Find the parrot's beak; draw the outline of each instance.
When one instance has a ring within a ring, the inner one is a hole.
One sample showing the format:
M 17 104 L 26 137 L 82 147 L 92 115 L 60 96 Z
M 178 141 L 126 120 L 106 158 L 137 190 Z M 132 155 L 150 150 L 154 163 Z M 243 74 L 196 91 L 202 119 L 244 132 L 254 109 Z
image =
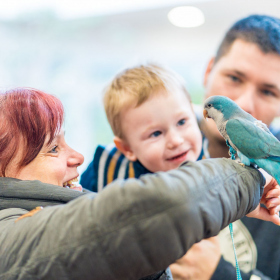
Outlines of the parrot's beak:
M 208 118 L 208 113 L 206 109 L 203 110 L 203 115 L 205 119 Z

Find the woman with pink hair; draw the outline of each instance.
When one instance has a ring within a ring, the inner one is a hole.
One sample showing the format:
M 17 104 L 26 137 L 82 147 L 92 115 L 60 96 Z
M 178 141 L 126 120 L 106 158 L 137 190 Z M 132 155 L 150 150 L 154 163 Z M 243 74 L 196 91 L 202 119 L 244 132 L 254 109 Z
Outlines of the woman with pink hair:
M 62 186 L 68 182 L 78 177 L 77 167 L 83 163 L 84 159 L 82 155 L 72 149 L 66 144 L 62 127 L 64 119 L 64 111 L 61 101 L 54 96 L 50 95 L 38 90 L 27 88 L 18 88 L 8 91 L 4 94 L 0 95 L 0 118 L 1 122 L 0 129 L 0 177 L 12 177 L 24 180 L 39 180 L 42 182 Z
M 217 235 L 220 230 L 230 223 L 249 213 L 253 217 L 260 217 L 259 203 L 265 180 L 258 170 L 251 168 L 244 168 L 229 159 L 212 159 L 194 163 L 188 163 L 178 169 L 166 173 L 150 174 L 137 179 L 115 181 L 99 194 L 82 192 L 81 187 L 75 181 L 78 176 L 77 167 L 83 163 L 83 156 L 68 146 L 65 141 L 62 127 L 64 116 L 62 103 L 55 97 L 33 88 L 15 88 L 0 94 L 0 279 L 92 279 L 96 280 L 123 279 L 167 279 L 166 267 L 184 255 L 191 246 L 202 239 Z M 276 206 L 280 204 L 279 192 L 274 179 L 265 188 L 263 199 L 270 194 L 275 204 L 269 211 L 277 211 Z

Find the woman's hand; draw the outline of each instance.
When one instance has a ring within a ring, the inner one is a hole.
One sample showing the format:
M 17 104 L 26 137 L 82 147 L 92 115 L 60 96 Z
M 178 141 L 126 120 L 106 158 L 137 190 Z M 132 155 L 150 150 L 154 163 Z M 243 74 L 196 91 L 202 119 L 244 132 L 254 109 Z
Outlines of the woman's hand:
M 220 259 L 221 255 L 220 247 L 218 237 L 214 237 L 205 239 L 193 245 L 183 257 L 174 263 L 170 265 L 170 267 L 174 280 L 198 280 L 209 280 L 213 274 L 217 267 Z
M 280 188 L 276 180 L 266 172 L 262 169 L 258 169 L 264 176 L 266 180 L 266 184 L 265 185 L 263 194 L 259 204 L 258 207 L 247 215 L 249 217 L 257 218 L 263 220 L 270 221 L 277 225 L 280 225 L 279 210 L 280 212 Z M 266 207 L 262 207 L 260 204 L 264 204 L 265 206 Z

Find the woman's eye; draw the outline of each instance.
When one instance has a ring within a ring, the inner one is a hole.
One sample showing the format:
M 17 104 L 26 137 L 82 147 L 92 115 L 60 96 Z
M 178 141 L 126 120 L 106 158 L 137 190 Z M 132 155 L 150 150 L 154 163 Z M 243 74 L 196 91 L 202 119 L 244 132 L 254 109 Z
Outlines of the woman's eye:
M 58 151 L 57 150 L 58 146 L 54 146 L 48 153 L 57 153 Z
M 183 119 L 179 121 L 178 124 L 180 126 L 184 125 L 186 122 L 186 121 L 187 120 Z
M 157 131 L 153 132 L 150 136 L 151 137 L 157 137 L 161 135 L 162 134 L 161 131 Z

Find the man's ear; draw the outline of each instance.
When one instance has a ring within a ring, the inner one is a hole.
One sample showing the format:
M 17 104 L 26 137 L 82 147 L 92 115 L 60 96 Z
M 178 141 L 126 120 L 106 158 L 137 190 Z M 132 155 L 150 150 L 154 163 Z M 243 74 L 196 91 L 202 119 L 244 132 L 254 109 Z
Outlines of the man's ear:
M 206 86 L 208 81 L 209 75 L 211 71 L 212 70 L 214 65 L 215 57 L 212 57 L 208 64 L 204 75 L 204 79 L 203 84 L 205 88 Z
M 114 140 L 115 145 L 119 151 L 123 153 L 126 157 L 127 158 L 131 161 L 136 161 L 137 159 L 137 158 L 133 152 L 131 150 L 129 145 L 123 140 L 116 136 L 115 135 Z

